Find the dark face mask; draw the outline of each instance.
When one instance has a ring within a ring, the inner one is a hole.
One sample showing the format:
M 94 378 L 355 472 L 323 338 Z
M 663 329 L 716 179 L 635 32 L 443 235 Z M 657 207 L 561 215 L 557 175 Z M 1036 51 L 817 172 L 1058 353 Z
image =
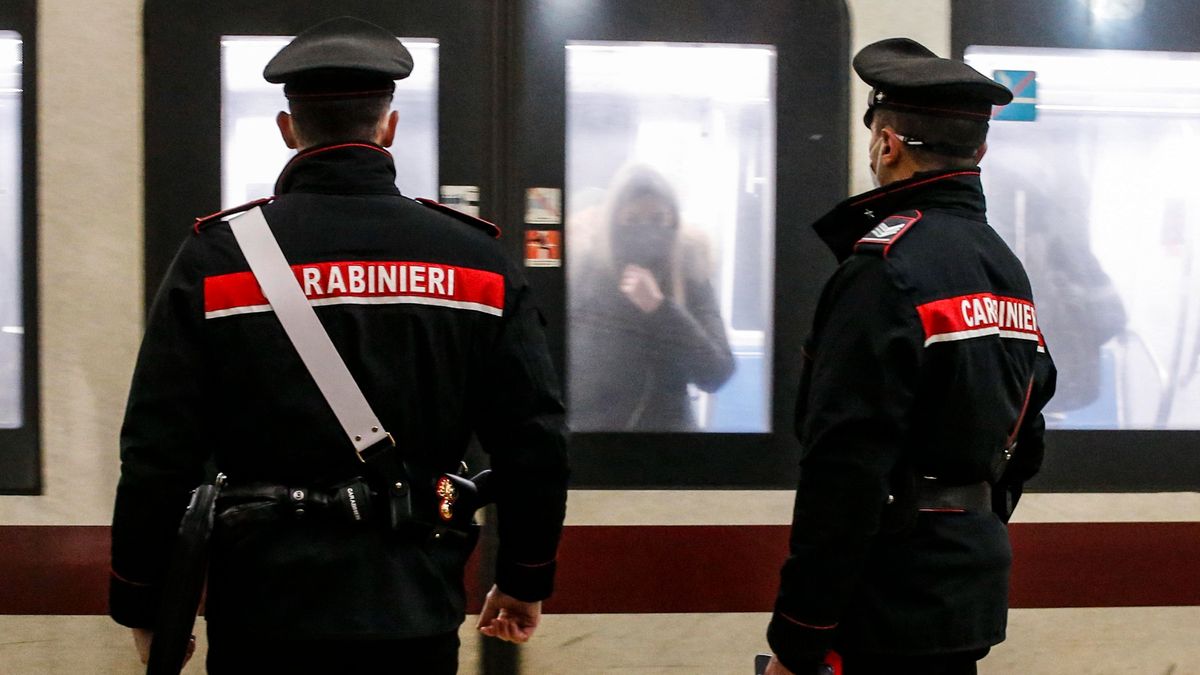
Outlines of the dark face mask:
M 618 268 L 628 264 L 632 264 L 647 268 L 655 272 L 666 272 L 669 267 L 671 253 L 674 246 L 676 231 L 672 228 L 641 224 L 618 227 L 613 230 L 612 248 L 614 262 Z

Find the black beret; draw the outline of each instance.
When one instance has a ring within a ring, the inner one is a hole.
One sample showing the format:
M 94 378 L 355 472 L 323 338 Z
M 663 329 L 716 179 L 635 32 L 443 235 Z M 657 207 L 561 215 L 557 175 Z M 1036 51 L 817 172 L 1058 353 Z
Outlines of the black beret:
M 396 37 L 381 27 L 356 18 L 346 16 L 328 20 L 305 30 L 274 56 L 264 69 L 263 76 L 270 83 L 284 83 L 287 98 L 341 98 L 387 94 L 394 92 L 394 81 L 407 77 L 413 69 L 412 56 Z
M 862 80 L 873 87 L 864 121 L 869 127 L 875 108 L 887 108 L 929 115 L 985 121 L 990 120 L 993 105 L 1007 105 L 1014 96 L 1008 88 L 983 75 L 964 62 L 939 57 L 924 46 L 908 38 L 890 38 L 865 46 L 854 58 L 853 67 Z

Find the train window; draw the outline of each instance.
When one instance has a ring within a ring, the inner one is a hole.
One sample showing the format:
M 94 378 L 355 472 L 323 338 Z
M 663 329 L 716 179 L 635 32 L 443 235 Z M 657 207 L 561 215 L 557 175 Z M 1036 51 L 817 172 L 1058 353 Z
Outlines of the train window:
M 1200 53 L 972 46 L 965 51 L 967 61 L 981 72 L 1009 78 L 1025 111 L 1023 121 L 993 121 L 983 175 L 991 222 L 1024 261 L 1034 288 L 1041 326 L 1059 369 L 1058 392 L 1046 411 L 1049 426 L 1068 429 L 1200 430 L 1200 288 L 1200 198 L 1193 186 L 1192 158 L 1200 152 Z
M 775 49 L 767 46 L 671 43 L 567 42 L 566 123 L 567 352 L 570 423 L 574 431 L 709 432 L 766 432 L 770 430 L 775 201 Z
M 0 428 L 15 429 L 24 426 L 23 384 L 24 358 L 23 278 L 22 177 L 22 40 L 17 32 L 0 30 Z
M 275 180 L 292 153 L 282 142 L 275 124 L 276 113 L 288 108 L 280 85 L 269 84 L 261 77 L 265 64 L 293 38 L 276 36 L 224 36 L 221 41 L 222 133 L 222 204 L 228 207 L 273 194 Z M 403 42 L 413 55 L 415 65 L 412 76 L 398 83 L 393 108 L 401 111 L 396 141 L 389 149 L 396 158 L 397 185 L 405 195 L 437 196 L 437 140 L 438 40 L 402 37 Z

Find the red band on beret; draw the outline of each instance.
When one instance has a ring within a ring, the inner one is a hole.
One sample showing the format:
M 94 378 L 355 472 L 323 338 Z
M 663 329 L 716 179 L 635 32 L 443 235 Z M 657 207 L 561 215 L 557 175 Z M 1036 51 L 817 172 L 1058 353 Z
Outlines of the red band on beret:
M 895 108 L 901 108 L 911 110 L 955 117 L 960 117 L 986 121 L 991 119 L 991 112 L 983 113 L 978 113 L 960 109 L 945 108 L 930 106 L 924 106 L 900 103 L 890 100 L 886 100 L 872 107 Z
M 394 89 L 379 89 L 377 90 L 369 90 L 345 92 L 332 92 L 301 94 L 297 93 L 289 93 L 285 91 L 285 97 L 289 100 L 324 99 L 329 99 L 362 98 L 374 96 L 390 95 L 394 93 Z

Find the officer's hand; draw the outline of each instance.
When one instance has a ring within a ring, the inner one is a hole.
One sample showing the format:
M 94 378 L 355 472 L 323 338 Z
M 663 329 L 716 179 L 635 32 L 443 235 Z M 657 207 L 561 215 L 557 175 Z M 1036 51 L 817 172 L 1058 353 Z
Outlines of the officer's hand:
M 530 639 L 539 623 L 541 611 L 541 602 L 524 602 L 502 592 L 494 585 L 487 596 L 477 624 L 478 630 L 485 635 L 516 643 L 524 643 Z
M 780 662 L 776 656 L 773 655 L 763 675 L 794 675 L 794 673 L 788 669 Z
M 144 664 L 148 663 L 150 652 L 151 643 L 153 638 L 153 632 L 147 629 L 133 628 L 132 630 L 136 648 L 138 652 L 140 660 Z M 191 635 L 183 663 L 186 664 L 193 655 L 196 647 L 195 637 Z
M 146 629 L 134 628 L 132 630 L 135 645 L 141 661 L 144 665 L 148 662 L 150 651 L 150 646 L 153 636 L 152 631 Z
M 620 291 L 642 311 L 648 313 L 657 310 L 664 300 L 664 296 L 652 272 L 643 267 L 630 264 L 624 268 L 620 282 Z

